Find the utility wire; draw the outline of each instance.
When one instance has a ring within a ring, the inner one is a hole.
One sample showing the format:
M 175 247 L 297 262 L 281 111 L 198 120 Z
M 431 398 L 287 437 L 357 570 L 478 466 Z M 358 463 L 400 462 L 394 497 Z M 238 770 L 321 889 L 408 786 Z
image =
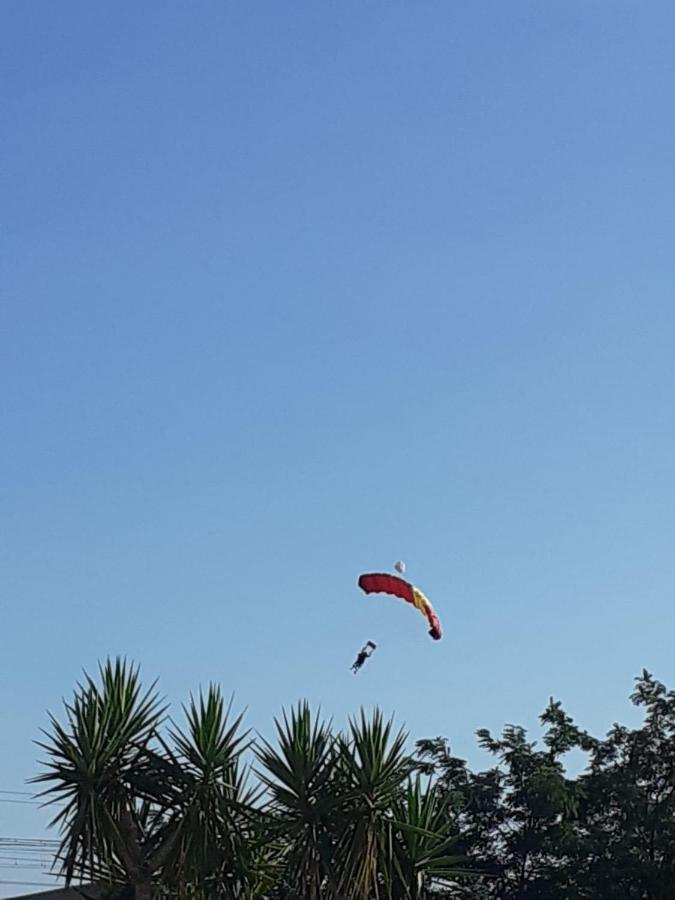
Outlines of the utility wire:
M 0 852 L 6 852 L 9 847 L 16 847 L 21 849 L 40 850 L 51 849 L 60 845 L 60 841 L 56 839 L 44 838 L 32 838 L 8 836 L 4 837 L 0 836 Z

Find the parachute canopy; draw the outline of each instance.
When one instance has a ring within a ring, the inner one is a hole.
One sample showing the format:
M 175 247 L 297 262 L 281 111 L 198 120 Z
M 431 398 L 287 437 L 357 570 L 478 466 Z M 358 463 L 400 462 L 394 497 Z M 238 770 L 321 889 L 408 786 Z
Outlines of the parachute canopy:
M 375 593 L 386 593 L 397 597 L 415 606 L 427 619 L 430 625 L 429 635 L 435 640 L 441 640 L 442 632 L 440 622 L 429 600 L 420 590 L 410 583 L 397 576 L 386 573 L 367 573 L 360 576 L 358 580 L 358 585 L 366 594 Z

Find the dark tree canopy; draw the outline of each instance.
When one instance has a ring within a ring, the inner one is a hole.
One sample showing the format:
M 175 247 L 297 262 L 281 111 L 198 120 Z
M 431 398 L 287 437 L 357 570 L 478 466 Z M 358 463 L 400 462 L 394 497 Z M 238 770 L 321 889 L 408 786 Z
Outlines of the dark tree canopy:
M 478 883 L 456 889 L 453 896 L 559 900 L 579 898 L 598 900 L 664 900 L 675 896 L 675 694 L 645 671 L 637 680 L 631 701 L 644 710 L 644 724 L 633 730 L 617 724 L 601 740 L 578 728 L 559 703 L 552 700 L 540 718 L 545 730 L 541 746 L 531 742 L 523 728 L 508 725 L 498 739 L 485 730 L 478 731 L 479 744 L 495 757 L 495 767 L 484 772 L 472 773 L 463 761 L 452 756 L 446 739 L 418 740 L 416 744 L 421 769 L 433 774 L 450 799 L 462 849 L 473 866 L 489 874 Z M 565 776 L 564 757 L 571 750 L 581 750 L 587 757 L 587 767 L 576 779 Z

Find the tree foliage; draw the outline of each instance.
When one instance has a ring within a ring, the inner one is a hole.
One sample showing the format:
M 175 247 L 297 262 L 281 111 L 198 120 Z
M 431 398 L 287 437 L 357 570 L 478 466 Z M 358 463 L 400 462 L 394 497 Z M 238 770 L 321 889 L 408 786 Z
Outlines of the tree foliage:
M 438 879 L 452 877 L 456 857 L 449 852 L 456 839 L 453 825 L 439 813 L 444 803 L 433 786 L 422 795 L 411 777 L 413 764 L 405 749 L 406 738 L 379 710 L 354 718 L 345 733 L 336 732 L 303 702 L 276 721 L 276 742 L 250 741 L 239 716 L 233 718 L 218 687 L 212 686 L 184 708 L 186 724 L 182 729 L 166 718 L 166 710 L 152 687 L 143 694 L 137 670 L 120 660 L 102 665 L 98 682 L 87 675 L 66 707 L 64 724 L 53 717 L 41 745 L 47 756 L 44 770 L 35 780 L 44 787 L 41 797 L 63 805 L 51 823 L 61 829 L 62 840 L 57 862 L 68 883 L 75 878 L 131 886 L 139 900 L 154 896 L 226 900 L 257 900 L 261 898 L 367 900 L 392 896 L 419 900 Z M 406 848 L 414 846 L 417 852 L 404 864 Z M 243 760 L 248 755 L 255 769 L 255 780 Z
M 616 723 L 602 739 L 587 734 L 553 698 L 540 717 L 543 738 L 534 742 L 522 727 L 508 724 L 499 736 L 480 729 L 477 743 L 493 760 L 486 770 L 472 771 L 443 738 L 418 740 L 411 755 L 409 738 L 379 711 L 358 713 L 341 733 L 303 702 L 281 714 L 272 742 L 250 736 L 214 684 L 186 704 L 182 728 L 170 720 L 154 685 L 144 691 L 137 669 L 118 659 L 102 665 L 98 680 L 86 675 L 65 708 L 62 722 L 52 716 L 41 745 L 47 756 L 38 781 L 42 798 L 60 805 L 53 822 L 63 836 L 57 863 L 68 881 L 75 879 L 131 886 L 140 900 L 152 897 L 237 900 L 420 900 L 433 897 L 517 900 L 661 900 L 675 896 L 675 694 L 644 670 L 630 699 L 643 713 L 642 725 L 632 729 Z M 566 763 L 571 752 L 585 760 L 578 775 L 570 776 Z
M 452 756 L 448 742 L 440 738 L 417 741 L 418 767 L 434 777 L 447 799 L 468 862 L 484 873 L 476 884 L 457 886 L 450 896 L 535 900 L 631 900 L 666 900 L 675 894 L 675 694 L 645 671 L 637 680 L 631 702 L 645 711 L 642 726 L 632 729 L 615 724 L 603 739 L 594 738 L 576 725 L 559 703 L 552 700 L 539 719 L 545 729 L 541 746 L 529 741 L 523 728 L 509 725 L 498 738 L 483 730 L 478 732 L 479 745 L 495 758 L 495 766 L 474 774 L 461 759 Z M 587 766 L 576 778 L 567 777 L 564 762 L 566 754 L 574 750 L 584 753 Z

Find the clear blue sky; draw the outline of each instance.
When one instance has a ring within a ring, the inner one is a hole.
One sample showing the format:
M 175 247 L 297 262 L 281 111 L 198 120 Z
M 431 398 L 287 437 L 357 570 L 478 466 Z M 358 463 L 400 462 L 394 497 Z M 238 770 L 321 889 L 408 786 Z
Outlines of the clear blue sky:
M 119 2 L 6 0 L 0 5 L 2 258 L 0 471 L 3 737 L 0 747 L 1 788 L 18 790 L 35 769 L 32 739 L 80 674 L 108 654 L 128 654 L 176 703 L 213 678 L 249 708 L 248 723 L 266 731 L 281 706 L 305 695 L 337 718 L 378 702 L 421 736 L 443 734 L 477 765 L 473 729 L 516 721 L 532 726 L 551 693 L 597 732 L 632 715 L 626 698 L 642 665 L 674 685 L 675 284 L 675 11 L 671 2 L 291 2 Z M 399 556 L 438 608 L 446 633 L 440 644 L 428 640 L 423 619 L 394 600 L 363 599 L 355 585 L 360 570 L 389 568 Z M 357 679 L 347 671 L 355 652 L 370 637 L 381 646 Z M 3 804 L 0 835 L 42 828 L 42 813 L 28 826 Z

